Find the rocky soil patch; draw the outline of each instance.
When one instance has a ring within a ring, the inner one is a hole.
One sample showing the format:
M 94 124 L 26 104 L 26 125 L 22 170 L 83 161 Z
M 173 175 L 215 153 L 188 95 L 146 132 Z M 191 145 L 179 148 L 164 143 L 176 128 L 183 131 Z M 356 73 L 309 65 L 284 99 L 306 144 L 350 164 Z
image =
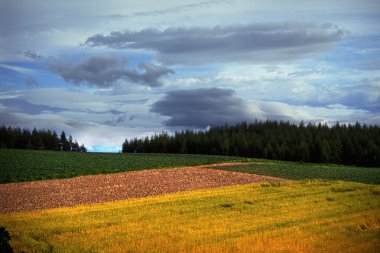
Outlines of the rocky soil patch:
M 167 169 L 156 169 L 121 173 L 86 176 L 67 179 L 48 180 L 31 182 L 0 184 L 0 213 L 7 213 L 72 206 L 133 198 L 138 198 L 176 192 L 211 188 L 232 185 L 246 184 L 260 182 L 269 182 L 278 181 L 282 179 L 258 175 L 236 172 L 232 172 L 215 169 L 218 166 L 226 166 L 226 164 L 177 168 Z

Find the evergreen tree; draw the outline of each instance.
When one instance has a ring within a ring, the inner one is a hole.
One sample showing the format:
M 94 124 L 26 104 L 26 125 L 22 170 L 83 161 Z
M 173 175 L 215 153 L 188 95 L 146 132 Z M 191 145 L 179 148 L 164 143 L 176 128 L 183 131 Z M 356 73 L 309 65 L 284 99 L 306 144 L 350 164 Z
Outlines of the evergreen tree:
M 60 150 L 65 151 L 70 151 L 70 142 L 67 140 L 66 135 L 64 131 L 62 131 L 60 139 Z
M 54 132 L 53 130 L 52 136 L 49 140 L 48 144 L 49 146 L 49 150 L 60 150 L 60 144 L 59 140 L 58 135 L 55 130 Z
M 338 123 L 331 127 L 326 124 L 315 125 L 310 123 L 305 125 L 304 121 L 297 125 L 286 122 L 278 122 L 268 121 L 264 122 L 256 121 L 252 124 L 242 123 L 232 126 L 214 126 L 206 131 L 193 132 L 189 130 L 177 132 L 173 135 L 162 133 L 140 139 L 124 140 L 122 152 L 189 153 L 243 156 L 308 162 L 327 163 L 331 162 L 335 163 L 352 164 L 363 166 L 380 166 L 380 128 L 376 126 L 368 126 L 357 123 L 353 125 L 343 125 Z
M 86 152 L 86 147 L 80 147 L 77 141 L 73 141 L 71 135 L 68 141 L 66 138 L 66 134 L 62 132 L 60 139 L 55 131 L 51 132 L 50 130 L 38 130 L 34 128 L 31 133 L 30 130 L 26 128 L 22 130 L 18 127 L 14 128 L 10 127 L 6 127 L 3 125 L 0 129 L 0 148 L 32 149 L 42 150 L 63 150 L 68 151 L 70 150 L 75 151 Z
M 31 132 L 27 129 L 23 129 L 21 136 L 20 143 L 20 148 L 25 149 L 32 149 L 32 137 Z
M 67 151 L 73 151 L 73 146 L 74 144 L 72 136 L 70 135 L 68 140 L 69 146 L 69 150 Z
M 87 151 L 86 147 L 82 144 L 80 147 L 80 152 L 87 152 Z
M 40 133 L 35 127 L 32 132 L 31 141 L 31 143 L 32 149 L 36 149 L 38 150 L 43 149 L 42 136 L 41 138 L 42 133 Z

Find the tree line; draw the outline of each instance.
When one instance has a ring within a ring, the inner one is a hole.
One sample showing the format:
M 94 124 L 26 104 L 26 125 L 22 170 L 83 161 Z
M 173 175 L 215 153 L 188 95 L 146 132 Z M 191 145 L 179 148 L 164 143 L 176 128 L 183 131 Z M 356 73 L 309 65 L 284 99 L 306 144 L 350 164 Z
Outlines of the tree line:
M 81 145 L 78 144 L 77 140 L 73 140 L 72 136 L 66 137 L 66 134 L 63 130 L 59 138 L 56 131 L 46 130 L 38 130 L 35 128 L 31 131 L 26 128 L 22 129 L 19 127 L 7 127 L 3 125 L 0 129 L 0 148 L 28 149 L 43 150 L 69 151 L 78 152 L 87 152 L 86 148 L 83 144 Z
M 337 123 L 331 127 L 326 124 L 294 124 L 288 122 L 266 121 L 257 121 L 250 124 L 244 122 L 231 126 L 227 125 L 211 127 L 208 131 L 181 131 L 171 135 L 165 132 L 148 137 L 137 139 L 125 140 L 122 147 L 122 152 L 155 153 L 183 153 L 239 156 L 280 160 L 320 163 L 332 163 L 363 166 L 380 166 L 380 127 L 374 126 L 362 125 L 358 123 L 351 125 Z

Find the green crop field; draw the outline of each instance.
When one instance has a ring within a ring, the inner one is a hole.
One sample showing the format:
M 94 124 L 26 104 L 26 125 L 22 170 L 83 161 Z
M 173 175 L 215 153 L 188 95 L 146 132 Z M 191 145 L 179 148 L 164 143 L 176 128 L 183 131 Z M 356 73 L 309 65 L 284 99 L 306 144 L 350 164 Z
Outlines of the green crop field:
M 171 154 L 127 154 L 93 153 L 61 152 L 46 151 L 0 149 L 0 183 L 27 181 L 31 181 L 56 178 L 66 178 L 84 175 L 88 175 L 131 171 L 136 170 L 176 167 L 181 166 L 191 166 L 227 162 L 251 162 L 246 165 L 219 167 L 221 169 L 266 175 L 298 180 L 301 179 L 313 179 L 342 180 L 356 182 L 375 184 L 380 184 L 380 168 L 368 168 L 349 166 L 322 164 L 315 164 L 271 161 L 269 160 L 260 160 L 237 157 L 201 155 Z
M 246 159 L 237 157 L 219 156 L 197 155 L 145 154 L 86 153 L 47 151 L 21 150 L 10 149 L 0 149 L 0 183 L 27 181 L 31 181 L 56 178 L 68 178 L 83 175 L 87 175 L 122 172 L 146 169 L 175 167 L 182 166 L 191 166 L 226 162 L 243 161 L 249 161 Z
M 11 214 L 0 214 L 0 222 L 11 234 L 10 245 L 18 252 L 205 252 L 377 252 L 380 247 L 380 186 L 340 181 L 325 181 L 317 180 L 276 183 L 262 183 L 172 194 L 143 198 L 72 207 Z
M 340 165 L 324 164 L 297 163 L 291 162 L 283 162 L 266 160 L 262 160 L 245 165 L 230 166 L 222 167 L 217 168 L 232 171 L 251 173 L 278 177 L 295 180 L 308 179 L 342 180 L 346 181 L 373 184 L 380 184 L 380 168 L 375 168 L 373 167 L 369 168 L 349 166 Z

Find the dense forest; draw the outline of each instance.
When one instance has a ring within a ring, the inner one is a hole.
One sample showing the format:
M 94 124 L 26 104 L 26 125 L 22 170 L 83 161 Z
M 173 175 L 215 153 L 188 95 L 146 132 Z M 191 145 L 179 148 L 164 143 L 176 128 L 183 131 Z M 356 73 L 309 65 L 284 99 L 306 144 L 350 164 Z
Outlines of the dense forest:
M 310 124 L 306 125 L 302 122 L 298 125 L 287 122 L 268 121 L 264 122 L 257 122 L 249 124 L 243 122 L 234 126 L 215 126 L 206 131 L 187 131 L 177 132 L 173 135 L 164 132 L 153 136 L 139 139 L 124 140 L 122 152 L 155 153 L 180 153 L 207 154 L 239 156 L 280 160 L 321 163 L 332 163 L 363 166 L 380 166 L 380 128 L 376 126 L 368 126 L 357 123 L 353 125 L 336 124 L 332 127 L 325 124 Z
M 65 133 L 63 130 L 59 138 L 55 131 L 45 130 L 38 130 L 35 128 L 31 131 L 28 129 L 22 129 L 18 127 L 14 128 L 10 127 L 7 127 L 3 125 L 0 129 L 0 148 L 30 149 L 43 150 L 55 150 L 81 152 L 85 152 L 87 151 L 84 145 L 79 145 L 77 141 L 73 139 L 71 135 L 67 138 Z

